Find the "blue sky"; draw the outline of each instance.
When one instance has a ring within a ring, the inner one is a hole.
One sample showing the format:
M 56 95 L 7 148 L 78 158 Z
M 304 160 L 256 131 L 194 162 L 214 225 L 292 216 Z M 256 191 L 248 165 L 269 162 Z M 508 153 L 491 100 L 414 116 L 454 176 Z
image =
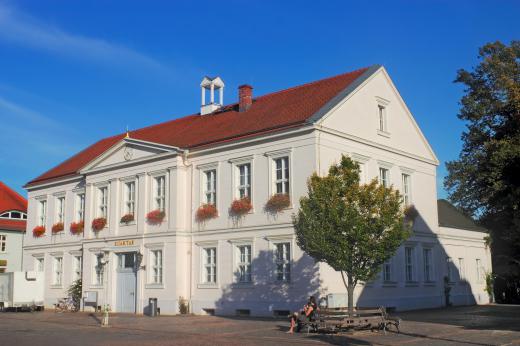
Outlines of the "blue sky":
M 476 66 L 478 48 L 489 41 L 520 39 L 520 1 L 269 1 L 56 1 L 0 1 L 0 179 L 24 194 L 23 184 L 100 138 L 124 131 L 127 125 L 132 129 L 197 112 L 200 105 L 199 83 L 204 75 L 220 75 L 226 83 L 225 103 L 236 101 L 236 86 L 245 83 L 251 84 L 258 95 L 373 64 L 384 64 L 441 162 L 438 171 L 438 193 L 443 198 L 442 178 L 445 174 L 444 162 L 457 157 L 461 147 L 460 135 L 465 126 L 456 117 L 462 87 L 453 83 L 457 69 Z

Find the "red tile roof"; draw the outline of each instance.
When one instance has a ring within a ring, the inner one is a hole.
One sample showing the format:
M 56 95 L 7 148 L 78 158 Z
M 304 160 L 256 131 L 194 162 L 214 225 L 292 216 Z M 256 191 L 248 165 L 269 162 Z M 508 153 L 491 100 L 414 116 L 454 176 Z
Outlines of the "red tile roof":
M 267 132 L 280 130 L 303 125 L 306 121 L 323 107 L 331 100 L 360 77 L 368 68 L 358 70 L 291 88 L 254 98 L 252 106 L 245 112 L 239 112 L 237 103 L 226 106 L 213 113 L 206 115 L 195 114 L 129 132 L 131 138 L 183 148 L 194 148 L 218 143 L 244 137 L 257 135 Z M 124 133 L 99 141 L 62 163 L 29 182 L 28 186 L 34 185 L 46 181 L 75 175 L 81 168 L 104 152 L 123 138 Z
M 0 181 L 0 215 L 4 212 L 14 210 L 18 211 L 27 212 L 27 200 L 19 194 Z M 26 225 L 26 220 L 18 220 L 4 219 L 0 218 L 0 229 L 5 230 L 12 230 L 25 231 Z

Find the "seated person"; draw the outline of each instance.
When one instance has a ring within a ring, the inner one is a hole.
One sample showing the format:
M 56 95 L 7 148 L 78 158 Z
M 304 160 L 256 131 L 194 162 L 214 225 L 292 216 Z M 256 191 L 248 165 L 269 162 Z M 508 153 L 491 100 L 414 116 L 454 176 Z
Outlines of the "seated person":
M 315 313 L 318 309 L 314 296 L 311 296 L 307 303 L 299 313 L 296 312 L 291 315 L 290 323 L 291 321 L 290 329 L 287 333 L 293 334 L 297 321 L 298 322 L 298 326 L 297 330 L 298 332 L 301 326 L 301 322 L 306 319 L 312 322 Z

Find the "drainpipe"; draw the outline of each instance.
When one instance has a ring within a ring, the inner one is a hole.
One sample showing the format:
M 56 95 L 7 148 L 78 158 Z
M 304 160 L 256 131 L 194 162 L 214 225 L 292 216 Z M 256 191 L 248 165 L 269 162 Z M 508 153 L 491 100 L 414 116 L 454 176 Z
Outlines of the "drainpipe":
M 190 175 L 190 197 L 189 214 L 190 216 L 189 221 L 190 233 L 189 256 L 189 299 L 188 297 L 189 305 L 189 310 L 188 308 L 189 313 L 192 313 L 192 301 L 193 271 L 192 265 L 193 253 L 193 233 L 192 214 L 193 192 L 193 174 L 192 167 L 193 169 L 193 164 L 189 162 L 188 156 L 189 154 L 189 149 L 185 149 L 183 152 L 183 162 L 184 166 L 192 169 L 189 171 Z

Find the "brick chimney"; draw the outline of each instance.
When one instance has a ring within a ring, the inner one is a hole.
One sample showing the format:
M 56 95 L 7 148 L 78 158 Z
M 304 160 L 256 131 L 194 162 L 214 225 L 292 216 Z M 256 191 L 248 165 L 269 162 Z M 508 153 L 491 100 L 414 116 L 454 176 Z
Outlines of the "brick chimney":
M 252 103 L 252 93 L 253 87 L 249 85 L 245 84 L 238 87 L 239 91 L 239 112 L 243 112 L 248 110 L 251 107 Z

